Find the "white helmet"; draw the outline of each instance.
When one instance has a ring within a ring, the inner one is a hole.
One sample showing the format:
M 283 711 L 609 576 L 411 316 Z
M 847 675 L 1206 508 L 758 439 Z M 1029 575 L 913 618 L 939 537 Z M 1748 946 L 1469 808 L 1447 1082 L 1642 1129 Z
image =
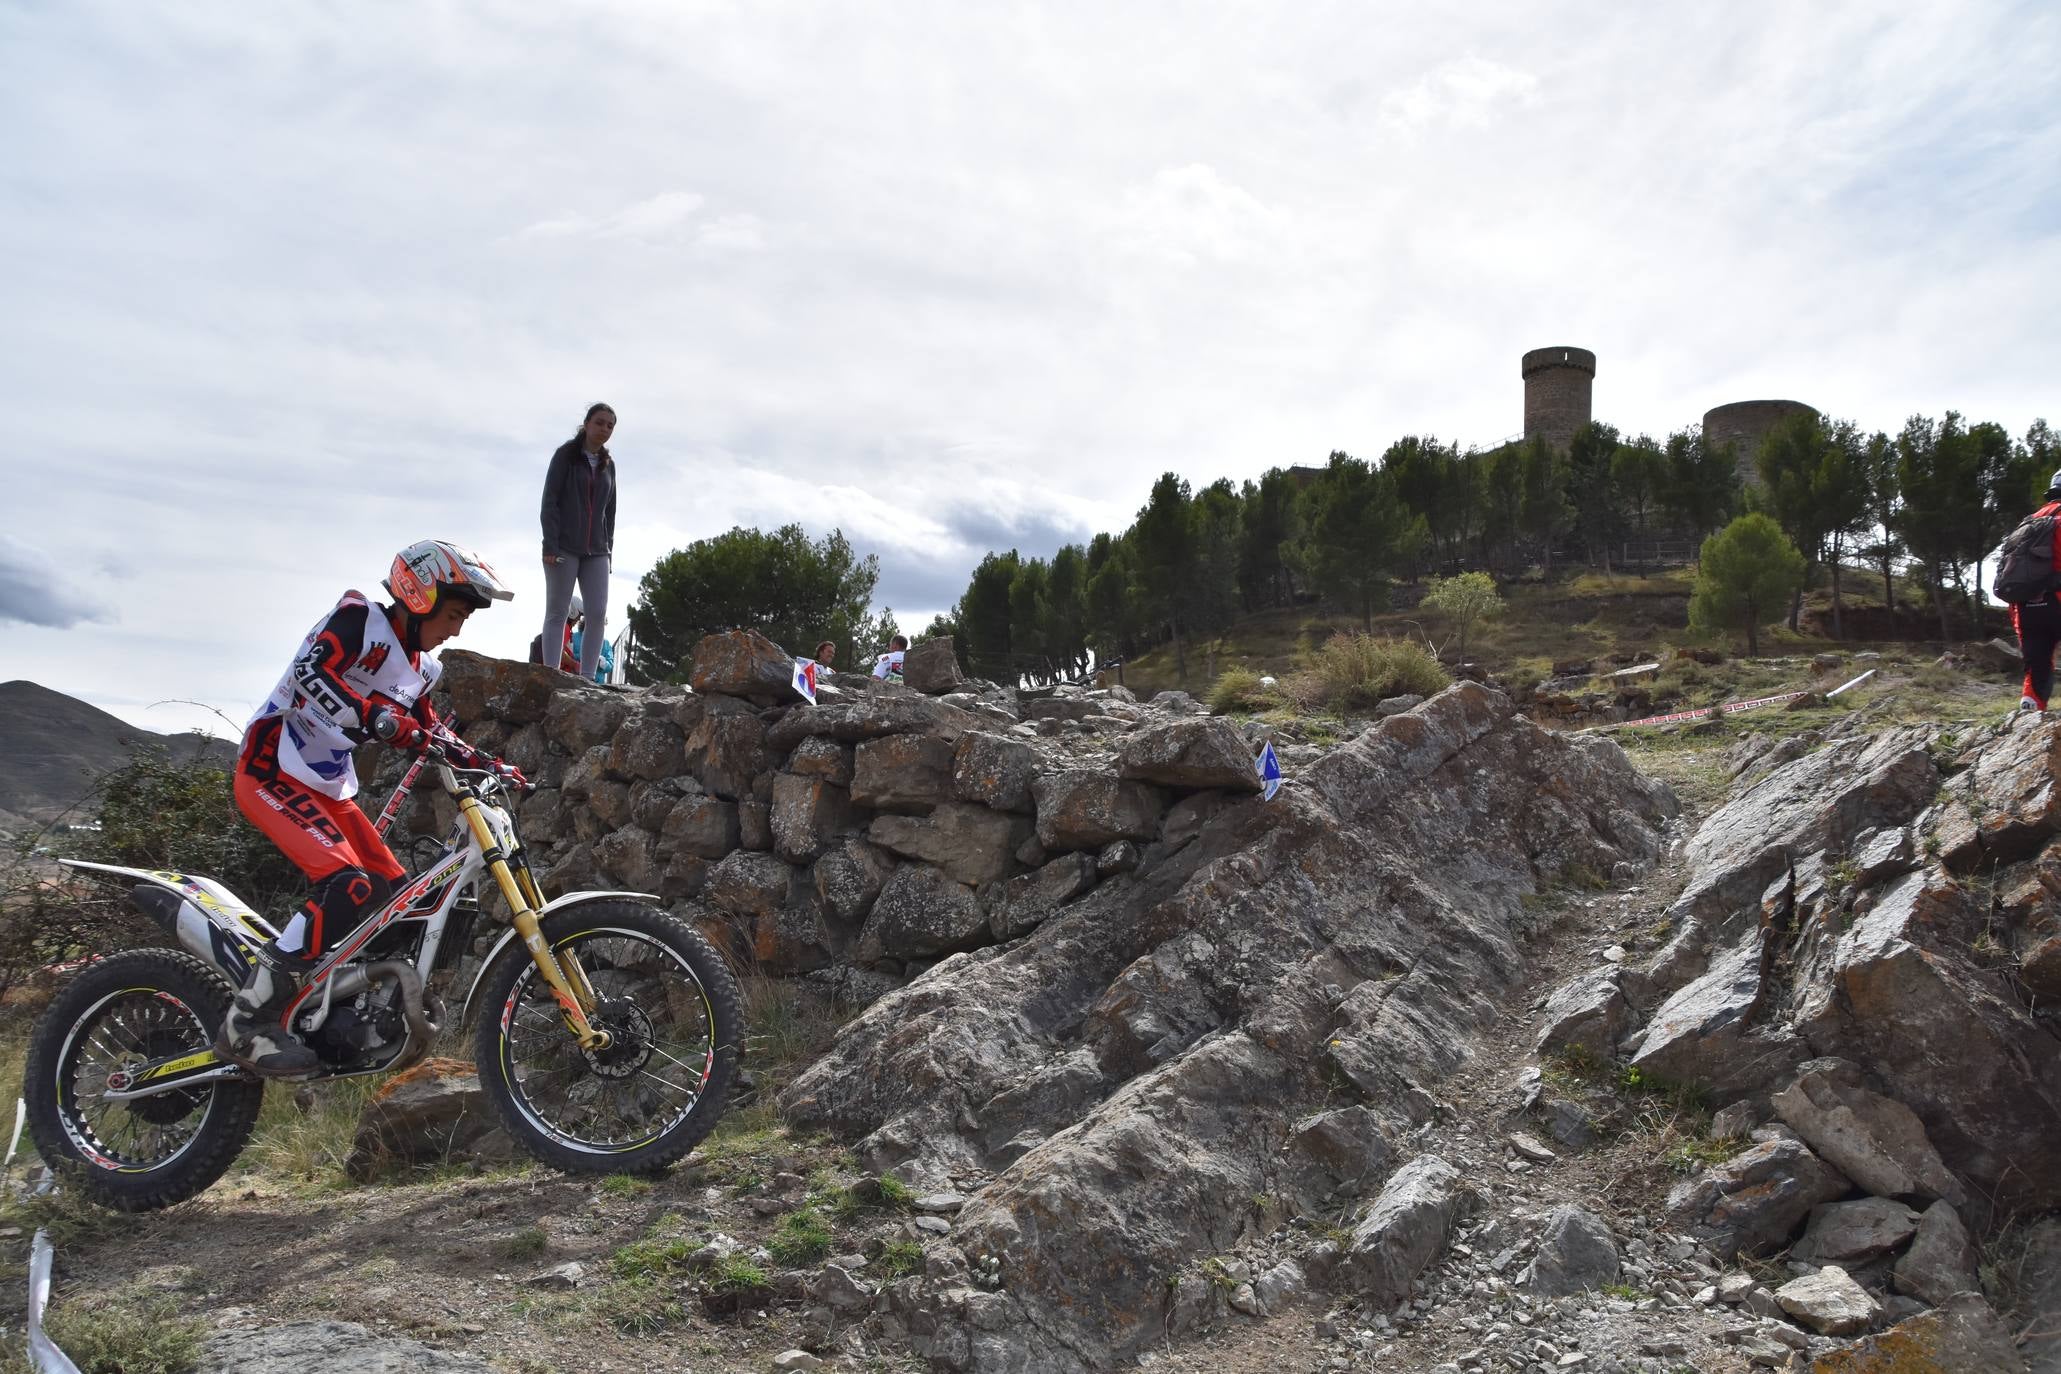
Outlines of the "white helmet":
M 492 567 L 473 552 L 446 541 L 428 540 L 413 544 L 396 555 L 383 585 L 410 612 L 421 617 L 431 614 L 447 593 L 481 609 L 494 600 L 511 600 L 513 594 Z
M 571 597 L 565 617 L 567 621 L 579 620 L 583 615 L 583 601 L 576 591 Z

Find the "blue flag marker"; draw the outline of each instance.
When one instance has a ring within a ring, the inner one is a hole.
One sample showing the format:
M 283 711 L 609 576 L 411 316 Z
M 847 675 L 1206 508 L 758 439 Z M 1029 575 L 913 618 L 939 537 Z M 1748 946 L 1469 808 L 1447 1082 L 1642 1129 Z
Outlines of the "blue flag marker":
M 1256 762 L 1257 771 L 1263 785 L 1263 795 L 1266 800 L 1272 800 L 1284 782 L 1281 767 L 1272 745 L 1269 741 L 1263 748 Z

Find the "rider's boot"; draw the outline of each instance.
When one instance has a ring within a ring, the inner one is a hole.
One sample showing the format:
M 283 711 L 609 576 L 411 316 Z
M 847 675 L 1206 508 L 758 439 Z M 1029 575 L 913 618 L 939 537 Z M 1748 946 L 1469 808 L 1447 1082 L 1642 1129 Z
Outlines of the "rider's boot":
M 314 968 L 319 961 L 279 950 L 275 941 L 266 943 L 233 1001 L 216 1048 L 223 1057 L 268 1078 L 294 1078 L 307 1076 L 320 1067 L 318 1057 L 284 1022 L 284 1016 L 298 990 L 300 977 Z

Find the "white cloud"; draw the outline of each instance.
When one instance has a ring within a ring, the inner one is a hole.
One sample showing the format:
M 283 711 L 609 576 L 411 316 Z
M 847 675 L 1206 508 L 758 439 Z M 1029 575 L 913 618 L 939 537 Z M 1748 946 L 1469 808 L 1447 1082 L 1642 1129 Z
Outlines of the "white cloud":
M 629 204 L 602 216 L 574 214 L 541 221 L 525 227 L 517 237 L 550 239 L 555 238 L 579 238 L 656 240 L 673 236 L 687 228 L 706 202 L 705 197 L 692 192 L 671 191 Z
M 1539 79 L 1528 73 L 1475 55 L 1443 63 L 1402 88 L 1383 96 L 1378 114 L 1384 123 L 1410 130 L 1441 122 L 1465 126 L 1484 126 L 1499 107 L 1520 108 L 1537 100 Z
M 517 581 L 518 599 L 468 625 L 463 645 L 520 655 L 542 590 L 535 509 L 544 462 L 594 399 L 614 404 L 624 497 L 616 599 L 670 546 L 742 523 L 838 526 L 883 564 L 880 595 L 904 612 L 936 610 L 990 545 L 1033 552 L 1129 521 L 1163 470 L 1201 484 L 1423 432 L 1486 443 L 1521 427 L 1520 353 L 1562 341 L 1598 351 L 1597 411 L 1626 429 L 1664 432 L 1743 395 L 1791 395 L 1874 428 L 1954 407 L 2020 431 L 2053 402 L 2061 295 L 2061 123 L 2052 89 L 2061 25 L 2039 5 L 1975 2 L 1889 15 L 1873 6 L 1600 7 L 1580 22 L 1515 0 L 1382 18 L 1350 3 L 1198 11 L 1191 6 L 794 8 L 602 0 L 598 12 L 532 0 L 432 10 L 199 0 L 173 7 L 77 0 L 62 6 L 0 6 L 0 127 L 38 130 L 0 146 L 0 256 L 19 263 L 0 322 L 0 410 L 9 416 L 8 528 L 94 581 L 14 584 L 0 671 L 115 700 L 190 696 L 243 718 L 338 591 L 373 584 L 396 548 L 428 535 L 472 543 Z
M 1161 170 L 1141 185 L 1126 188 L 1118 218 L 1120 240 L 1131 250 L 1185 267 L 1208 262 L 1252 261 L 1281 248 L 1285 227 L 1280 216 L 1247 191 L 1227 181 L 1208 165 L 1193 164 Z

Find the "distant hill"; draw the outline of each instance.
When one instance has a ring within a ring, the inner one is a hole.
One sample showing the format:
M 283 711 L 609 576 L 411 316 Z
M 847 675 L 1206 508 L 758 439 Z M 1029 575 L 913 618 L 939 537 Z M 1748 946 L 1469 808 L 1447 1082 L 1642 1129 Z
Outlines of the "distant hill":
M 128 762 L 139 748 L 154 745 L 166 748 L 174 759 L 189 760 L 198 751 L 225 764 L 235 757 L 232 742 L 193 734 L 166 735 L 139 728 L 71 696 L 23 679 L 0 683 L 0 834 L 16 834 L 25 828 L 53 820 L 87 796 L 99 776 Z

